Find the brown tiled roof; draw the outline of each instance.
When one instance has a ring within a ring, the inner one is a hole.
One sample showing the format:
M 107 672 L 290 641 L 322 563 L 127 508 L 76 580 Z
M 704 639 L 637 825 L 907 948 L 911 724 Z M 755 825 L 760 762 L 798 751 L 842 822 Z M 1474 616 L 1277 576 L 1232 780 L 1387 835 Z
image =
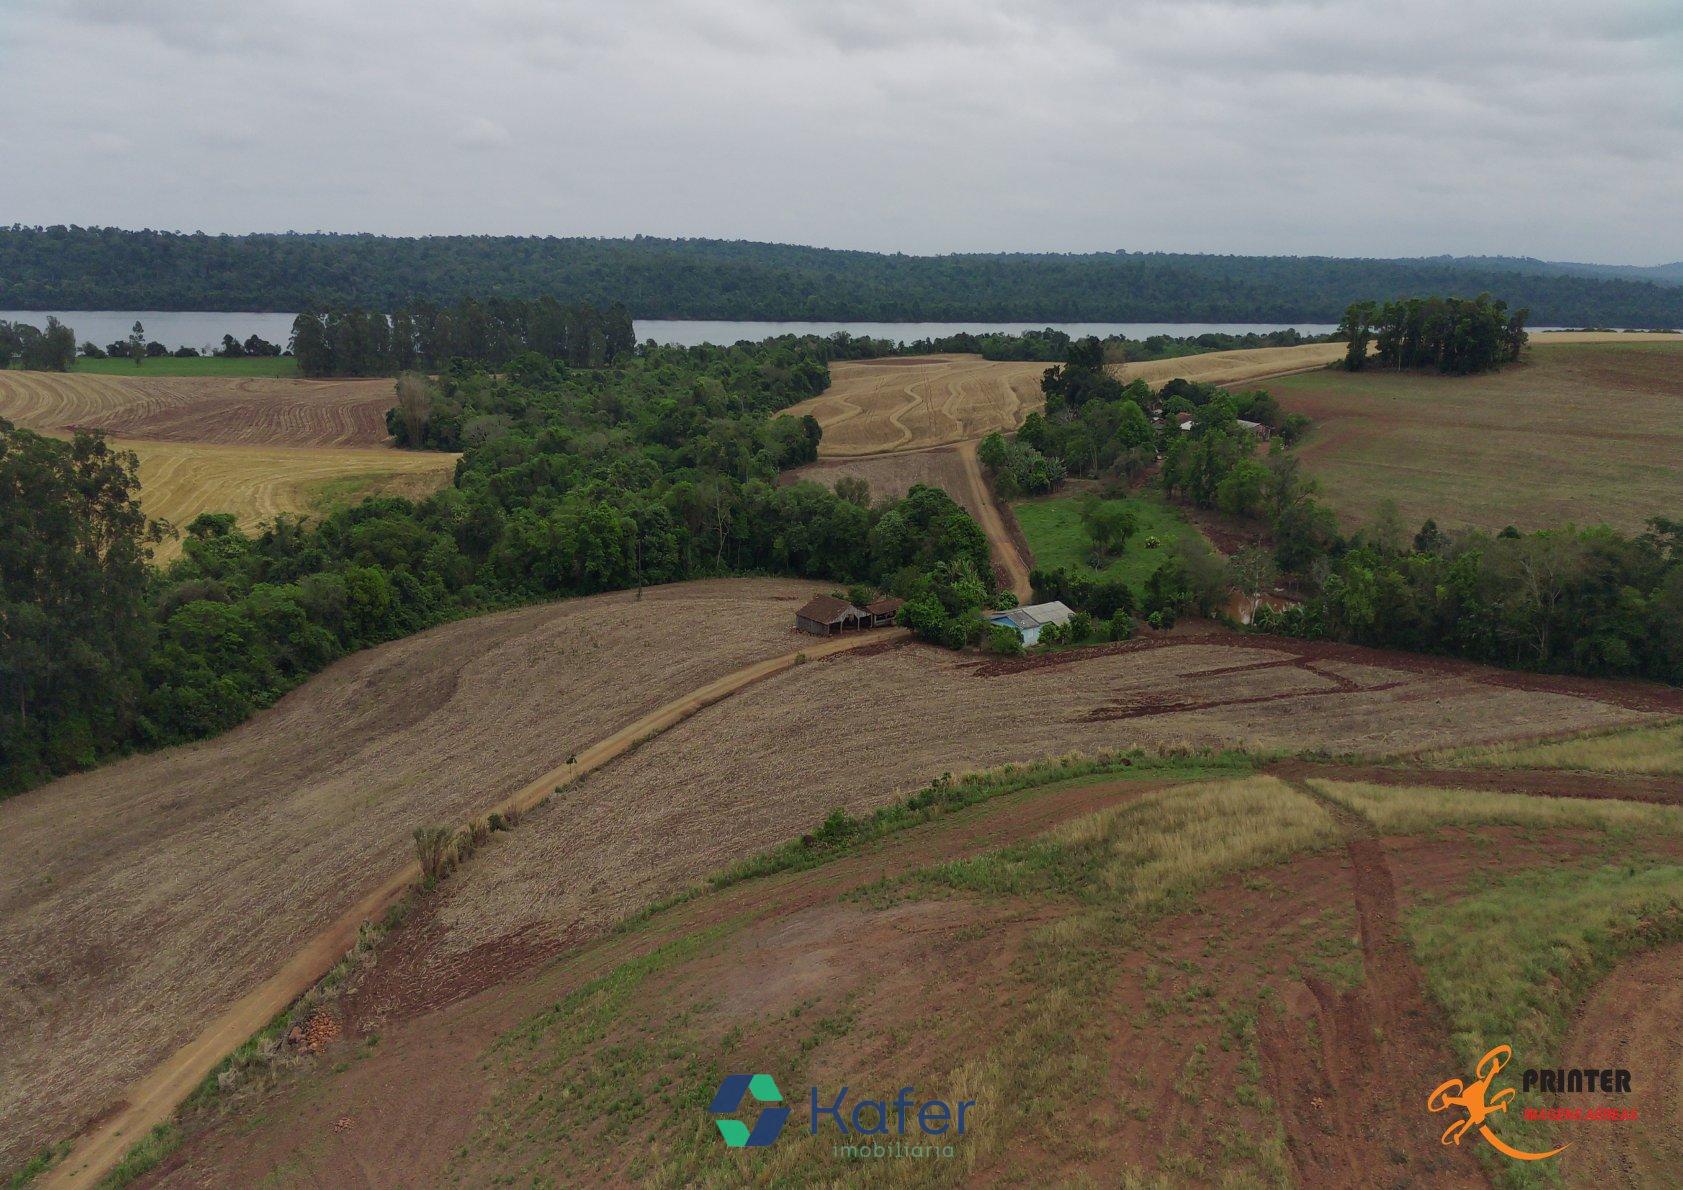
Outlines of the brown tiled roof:
M 849 614 L 860 615 L 859 610 L 849 603 L 826 595 L 817 595 L 810 600 L 796 613 L 799 617 L 826 624 L 833 623 Z
M 866 610 L 874 615 L 891 614 L 897 612 L 905 601 L 901 598 L 889 596 L 874 601 L 866 605 Z

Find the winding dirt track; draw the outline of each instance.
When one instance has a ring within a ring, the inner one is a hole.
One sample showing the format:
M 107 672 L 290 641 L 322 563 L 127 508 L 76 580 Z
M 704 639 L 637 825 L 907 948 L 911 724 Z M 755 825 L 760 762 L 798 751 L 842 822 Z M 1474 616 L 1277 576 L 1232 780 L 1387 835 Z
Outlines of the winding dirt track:
M 397 871 L 308 942 L 275 973 L 214 1020 L 127 1093 L 123 1105 L 84 1136 L 64 1162 L 42 1181 L 44 1186 L 93 1186 L 148 1129 L 167 1120 L 178 1104 L 232 1051 L 329 971 L 354 942 L 362 922 L 380 917 L 422 874 L 413 861 Z M 880 645 L 908 637 L 904 628 L 817 641 L 802 650 L 752 664 L 713 681 L 642 716 L 493 805 L 483 807 L 484 813 L 531 809 L 565 785 L 619 757 L 647 739 L 745 687 L 799 664 L 868 644 Z

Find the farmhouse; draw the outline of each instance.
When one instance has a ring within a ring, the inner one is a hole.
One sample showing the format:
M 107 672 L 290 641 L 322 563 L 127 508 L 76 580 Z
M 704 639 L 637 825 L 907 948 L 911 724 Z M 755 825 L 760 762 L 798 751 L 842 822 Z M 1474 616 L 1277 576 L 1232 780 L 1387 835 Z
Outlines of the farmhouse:
M 1071 609 L 1059 600 L 1047 603 L 1020 607 L 990 614 L 986 617 L 990 623 L 1016 630 L 1021 637 L 1025 646 L 1037 644 L 1042 628 L 1048 624 L 1066 625 L 1073 614 Z
M 802 631 L 819 636 L 835 635 L 845 631 L 861 629 L 873 625 L 872 613 L 861 609 L 846 601 L 826 595 L 817 595 L 796 611 L 796 627 Z

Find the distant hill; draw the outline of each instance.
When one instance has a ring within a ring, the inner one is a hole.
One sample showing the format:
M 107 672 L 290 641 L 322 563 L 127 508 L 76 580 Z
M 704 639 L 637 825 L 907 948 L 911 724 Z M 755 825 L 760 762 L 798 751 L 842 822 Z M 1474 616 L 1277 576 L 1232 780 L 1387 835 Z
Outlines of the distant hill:
M 1353 299 L 1490 292 L 1531 310 L 1533 325 L 1683 326 L 1683 287 L 1670 280 L 1589 275 L 1582 266 L 1503 258 L 1379 259 L 1226 256 L 1156 253 L 900 255 L 740 241 L 463 236 L 413 238 L 310 233 L 221 236 L 97 228 L 0 228 L 0 308 L 289 311 L 324 304 L 391 308 L 402 303 L 549 294 L 568 302 L 625 303 L 637 317 L 723 319 L 1332 322 Z
M 1651 266 L 1611 265 L 1577 262 L 1557 262 L 1525 257 L 1442 257 L 1423 258 L 1423 262 L 1511 273 L 1529 273 L 1551 275 L 1577 275 L 1609 279 L 1647 281 L 1666 286 L 1683 286 L 1683 261 Z

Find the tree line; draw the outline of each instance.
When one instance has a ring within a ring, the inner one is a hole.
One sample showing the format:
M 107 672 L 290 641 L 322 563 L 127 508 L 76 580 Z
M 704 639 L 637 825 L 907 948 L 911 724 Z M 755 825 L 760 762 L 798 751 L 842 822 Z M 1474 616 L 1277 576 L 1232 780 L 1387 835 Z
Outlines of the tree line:
M 944 491 L 919 487 L 899 501 L 871 502 L 868 489 L 779 484 L 779 471 L 815 456 L 817 423 L 778 415 L 825 376 L 822 358 L 811 347 L 774 340 L 757 346 L 639 349 L 603 368 L 576 368 L 530 351 L 497 371 L 458 359 L 435 380 L 408 374 L 393 420 L 414 443 L 457 446 L 464 452 L 451 487 L 423 500 L 377 498 L 317 519 L 283 515 L 254 533 L 241 532 L 228 514 L 204 514 L 184 528 L 181 556 L 163 570 L 149 564 L 147 548 L 171 530 L 147 521 L 138 504 L 137 460 L 84 431 L 66 443 L 0 424 L 0 506 L 17 510 L 0 527 L 0 792 L 15 791 L 125 751 L 202 738 L 236 724 L 342 655 L 458 617 L 534 601 L 713 575 L 774 573 L 866 583 L 910 599 L 933 635 L 994 588 L 984 533 Z
M 77 349 L 74 331 L 64 325 L 55 316 L 48 316 L 44 329 L 30 324 L 0 320 L 0 370 L 9 367 L 15 362 L 26 370 L 67 372 L 73 367 Z
M 632 318 L 623 304 L 615 303 L 602 310 L 587 304 L 564 305 L 549 296 L 530 301 L 510 298 L 466 299 L 447 307 L 424 302 L 390 312 L 357 308 L 304 311 L 294 319 L 290 345 L 301 373 L 307 377 L 392 375 L 415 368 L 435 370 L 460 357 L 491 367 L 500 367 L 528 352 L 581 368 L 597 368 L 628 356 L 636 346 Z
M 898 255 L 704 239 L 449 236 L 416 238 L 297 233 L 230 236 L 67 226 L 0 228 L 0 308 L 226 310 L 401 309 L 425 300 L 447 306 L 469 297 L 543 298 L 604 308 L 619 299 L 639 318 L 913 321 L 1335 322 L 1354 300 L 1504 291 L 1545 325 L 1683 326 L 1683 288 L 1481 262 L 1228 256 L 1156 253 Z
M 1485 372 L 1518 360 L 1529 338 L 1524 326 L 1530 311 L 1522 308 L 1509 313 L 1506 302 L 1481 294 L 1470 300 L 1448 297 L 1415 298 L 1381 303 L 1372 301 L 1353 303 L 1345 312 L 1337 334 L 1348 344 L 1343 367 L 1356 372 L 1374 365 L 1396 369 L 1431 368 L 1443 373 L 1461 375 Z

